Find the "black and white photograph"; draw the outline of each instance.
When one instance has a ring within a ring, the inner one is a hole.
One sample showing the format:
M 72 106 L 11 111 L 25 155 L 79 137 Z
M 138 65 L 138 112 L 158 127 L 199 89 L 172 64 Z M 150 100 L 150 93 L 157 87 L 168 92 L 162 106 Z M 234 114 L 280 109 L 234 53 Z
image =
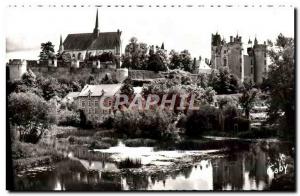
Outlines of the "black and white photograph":
M 68 191 L 93 192 L 157 191 L 242 192 L 296 192 L 296 73 L 295 44 L 297 9 L 290 5 L 193 5 L 164 4 L 114 5 L 25 4 L 21 5 L 8 5 L 5 10 L 6 118 L 6 190 L 14 192 Z

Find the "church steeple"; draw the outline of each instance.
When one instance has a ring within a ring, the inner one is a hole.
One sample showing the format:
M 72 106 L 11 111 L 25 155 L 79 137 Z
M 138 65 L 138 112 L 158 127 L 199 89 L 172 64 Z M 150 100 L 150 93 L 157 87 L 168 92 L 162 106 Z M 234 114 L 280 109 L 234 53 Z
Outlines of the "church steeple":
M 98 18 L 98 8 L 96 14 L 96 18 L 95 27 L 93 33 L 95 37 L 98 37 L 99 33 L 99 29 Z
M 62 41 L 62 35 L 60 35 L 60 43 L 58 53 L 60 53 L 61 54 L 64 50 L 63 42 Z

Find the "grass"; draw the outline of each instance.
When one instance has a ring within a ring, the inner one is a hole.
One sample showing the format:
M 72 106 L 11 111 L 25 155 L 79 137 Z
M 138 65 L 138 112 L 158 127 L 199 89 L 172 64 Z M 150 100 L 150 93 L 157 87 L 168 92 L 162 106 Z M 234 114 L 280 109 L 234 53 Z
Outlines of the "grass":
M 118 167 L 119 169 L 128 168 L 140 168 L 142 166 L 141 161 L 140 159 L 134 159 L 126 158 L 126 159 L 121 161 L 118 163 Z
M 93 136 L 95 134 L 95 130 L 87 129 L 82 129 L 74 127 L 63 127 L 59 126 L 61 127 L 55 127 L 57 128 L 56 132 L 57 131 L 56 137 L 59 138 L 66 138 L 70 136 L 84 137 Z
M 17 141 L 12 142 L 12 150 L 13 166 L 16 170 L 20 170 L 33 167 L 48 165 L 54 162 L 60 161 L 64 157 L 60 154 L 53 148 L 45 143 L 41 142 L 37 144 L 26 143 Z

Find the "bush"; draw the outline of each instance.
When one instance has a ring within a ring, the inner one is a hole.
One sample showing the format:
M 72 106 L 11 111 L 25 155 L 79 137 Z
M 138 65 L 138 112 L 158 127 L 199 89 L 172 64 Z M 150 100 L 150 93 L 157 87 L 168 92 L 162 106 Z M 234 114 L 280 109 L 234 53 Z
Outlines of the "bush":
M 186 135 L 191 136 L 199 136 L 205 131 L 217 130 L 219 127 L 219 121 L 218 119 L 219 113 L 218 109 L 208 105 L 204 106 L 201 106 L 199 110 L 195 111 L 193 111 L 187 115 L 185 123 L 185 129 Z
M 39 144 L 40 143 L 36 144 L 27 143 L 16 141 L 12 143 L 12 158 L 15 159 L 27 158 L 34 157 L 38 157 L 43 156 L 52 155 L 56 154 L 55 150 L 49 148 L 41 145 Z
M 106 137 L 105 137 L 101 139 L 101 142 L 107 143 L 111 145 L 112 146 L 116 146 L 118 144 L 118 140 L 114 138 Z
M 93 138 L 96 139 L 100 139 L 104 137 L 113 137 L 115 136 L 115 132 L 112 130 L 103 130 L 99 131 L 98 130 L 95 134 L 94 132 Z
M 90 149 L 107 149 L 111 147 L 111 145 L 107 143 L 105 143 L 101 141 L 93 141 L 89 146 Z
M 126 168 L 140 168 L 142 166 L 141 161 L 140 159 L 135 159 L 135 160 L 128 158 L 126 158 L 126 159 L 119 162 L 118 167 L 119 169 Z
M 75 112 L 76 111 L 71 111 L 67 109 L 65 110 L 61 110 L 59 113 L 58 124 L 64 126 L 79 126 L 80 124 L 80 118 L 79 113 Z
M 143 146 L 150 147 L 154 146 L 156 143 L 156 141 L 152 139 L 144 139 L 140 138 L 137 138 L 133 139 L 128 139 L 124 141 L 124 144 L 129 147 L 139 147 Z
M 130 137 L 139 137 L 157 139 L 161 139 L 162 135 L 168 130 L 168 127 L 172 122 L 173 113 L 169 111 L 151 110 L 143 111 L 137 112 L 139 111 L 128 111 L 130 110 L 122 112 L 116 114 L 114 122 L 114 126 L 119 133 L 124 134 Z

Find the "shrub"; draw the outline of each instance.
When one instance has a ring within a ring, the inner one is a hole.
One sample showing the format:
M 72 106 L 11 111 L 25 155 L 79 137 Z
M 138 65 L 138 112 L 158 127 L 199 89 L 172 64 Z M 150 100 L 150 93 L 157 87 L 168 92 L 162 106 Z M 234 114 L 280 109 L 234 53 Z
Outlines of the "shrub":
M 156 141 L 152 139 L 144 139 L 140 138 L 136 138 L 134 139 L 128 139 L 124 141 L 124 144 L 129 147 L 137 147 L 144 146 L 151 147 L 155 145 Z
M 135 160 L 128 158 L 126 158 L 126 159 L 119 162 L 118 167 L 119 169 L 126 168 L 140 168 L 142 166 L 141 161 L 140 159 L 135 159 Z
M 111 145 L 112 146 L 116 146 L 118 144 L 118 140 L 114 138 L 106 137 L 105 137 L 101 139 L 101 142 L 107 143 Z
M 24 142 L 37 143 L 43 135 L 44 131 L 48 128 L 54 123 L 55 119 L 53 115 L 53 107 L 42 98 L 35 94 L 31 93 L 13 93 L 9 96 L 8 105 L 8 118 L 11 125 L 16 126 L 19 134 L 19 140 Z
M 107 149 L 111 147 L 111 145 L 107 143 L 105 143 L 101 141 L 93 141 L 89 146 L 90 149 Z
M 172 121 L 172 112 L 168 111 L 153 110 L 142 111 L 138 112 L 138 111 L 128 111 L 117 113 L 114 122 L 114 126 L 118 132 L 126 135 L 130 137 L 139 137 L 157 139 L 161 139 L 161 137 L 167 130 L 169 125 Z
M 218 119 L 219 113 L 218 109 L 208 105 L 204 106 L 201 106 L 199 110 L 190 112 L 187 116 L 184 128 L 185 126 L 186 135 L 191 136 L 197 136 L 201 135 L 204 131 L 217 130 L 219 127 L 219 123 Z
M 75 112 L 76 111 L 71 111 L 67 109 L 65 110 L 61 110 L 59 113 L 58 124 L 64 126 L 79 126 L 80 124 L 80 118 L 79 113 Z

